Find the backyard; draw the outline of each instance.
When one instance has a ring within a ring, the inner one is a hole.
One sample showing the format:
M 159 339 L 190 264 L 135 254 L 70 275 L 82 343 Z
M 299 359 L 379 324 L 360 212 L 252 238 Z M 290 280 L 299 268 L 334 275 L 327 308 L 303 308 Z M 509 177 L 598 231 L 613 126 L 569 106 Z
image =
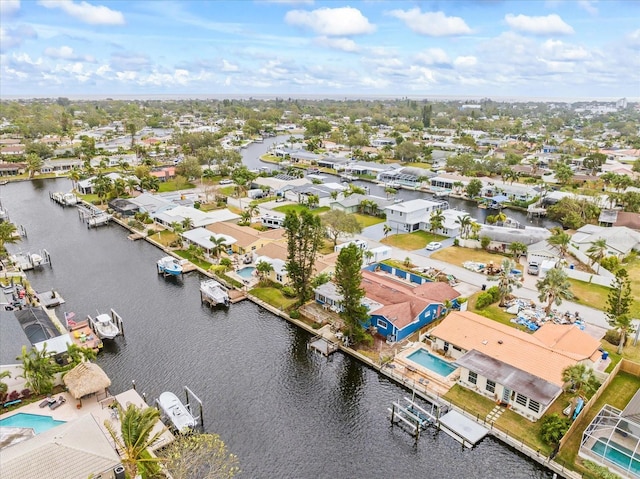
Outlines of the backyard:
M 606 403 L 607 404 L 622 410 L 640 387 L 640 378 L 621 371 L 612 381 L 591 409 L 585 414 L 581 416 L 576 430 L 569 437 L 556 458 L 557 461 L 581 473 L 585 474 L 585 477 L 592 477 L 581 464 L 582 460 L 578 456 L 578 452 L 581 442 L 583 432 L 588 425 Z
M 368 215 L 358 214 L 353 214 L 362 228 L 366 228 L 385 221 L 385 219 L 383 218 Z
M 603 310 L 606 306 L 610 288 L 570 278 L 571 288 L 575 296 L 575 302 L 598 309 Z M 631 290 L 633 298 L 640 298 L 640 280 L 637 279 L 640 274 L 640 265 L 637 261 L 633 266 L 627 268 L 628 273 L 631 281 Z M 636 299 L 631 306 L 631 317 L 640 318 L 640 300 Z
M 409 251 L 421 249 L 425 248 L 427 244 L 431 242 L 444 240 L 446 237 L 423 231 L 416 231 L 416 232 L 405 234 L 399 234 L 391 235 L 382 239 L 381 243 Z
M 281 310 L 286 310 L 295 304 L 297 300 L 296 298 L 289 298 L 285 297 L 280 289 L 273 287 L 263 287 L 259 286 L 250 290 L 250 294 L 254 295 L 259 299 Z
M 315 215 L 321 214 L 326 212 L 330 210 L 328 206 L 316 208 L 312 210 L 310 210 L 307 206 L 299 204 L 292 204 L 288 205 L 284 205 L 273 208 L 273 210 L 286 214 L 289 212 L 301 213 L 302 211 L 311 211 L 311 213 Z

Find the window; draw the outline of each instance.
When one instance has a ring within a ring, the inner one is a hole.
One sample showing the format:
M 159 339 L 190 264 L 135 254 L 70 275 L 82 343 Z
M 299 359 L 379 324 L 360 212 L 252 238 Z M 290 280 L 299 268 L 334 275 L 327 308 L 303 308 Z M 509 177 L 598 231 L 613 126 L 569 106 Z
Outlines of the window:
M 516 403 L 526 407 L 528 398 L 525 396 L 519 393 L 517 393 L 516 398 Z
M 495 382 L 487 379 L 486 386 L 485 388 L 488 392 L 493 393 L 495 392 L 495 388 L 496 384 Z
M 468 377 L 468 382 L 472 384 L 477 384 L 477 373 L 470 371 L 469 370 Z
M 540 403 L 537 402 L 530 399 L 528 408 L 534 412 L 537 413 L 540 411 Z
M 278 274 L 276 274 L 276 281 L 278 282 L 282 282 L 282 275 Z
M 377 322 L 377 327 L 379 328 L 386 329 L 387 327 L 387 323 L 386 321 L 382 319 L 378 319 Z

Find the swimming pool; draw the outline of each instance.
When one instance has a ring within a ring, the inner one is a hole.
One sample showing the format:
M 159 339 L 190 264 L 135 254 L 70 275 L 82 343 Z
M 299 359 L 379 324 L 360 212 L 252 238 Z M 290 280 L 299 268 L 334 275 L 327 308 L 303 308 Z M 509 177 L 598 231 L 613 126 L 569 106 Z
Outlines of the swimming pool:
M 627 448 L 610 440 L 608 448 L 602 439 L 598 439 L 594 444 L 591 449 L 596 454 L 606 459 L 631 473 L 634 477 L 640 477 L 640 456 Z
M 407 356 L 407 359 L 420 365 L 432 371 L 441 376 L 447 376 L 457 369 L 457 367 L 437 357 L 432 355 L 427 351 L 421 348 Z
M 251 279 L 256 268 L 255 267 L 247 266 L 249 267 L 244 267 L 241 269 L 237 271 L 237 274 L 242 277 L 246 279 Z
M 39 434 L 60 425 L 65 423 L 65 421 L 54 420 L 49 416 L 45 416 L 26 413 L 18 413 L 14 415 L 0 420 L 0 427 L 2 427 L 33 428 L 36 434 Z

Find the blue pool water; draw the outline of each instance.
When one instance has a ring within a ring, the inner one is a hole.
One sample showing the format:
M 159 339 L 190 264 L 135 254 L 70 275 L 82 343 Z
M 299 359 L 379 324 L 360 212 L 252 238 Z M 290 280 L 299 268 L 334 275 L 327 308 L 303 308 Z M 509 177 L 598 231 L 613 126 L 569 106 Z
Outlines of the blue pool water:
M 607 449 L 605 442 L 599 440 L 592 446 L 592 451 L 631 473 L 635 477 L 640 477 L 640 455 L 634 453 L 630 450 L 612 441 L 609 442 L 609 446 Z
M 441 376 L 447 376 L 458 368 L 439 358 L 432 355 L 424 349 L 419 349 L 406 358 L 436 373 Z
M 35 433 L 39 434 L 60 425 L 65 423 L 65 421 L 54 420 L 51 417 L 25 413 L 19 413 L 4 419 L 0 420 L 0 427 L 7 427 L 30 428 L 34 429 Z
M 255 271 L 256 267 L 252 267 L 248 266 L 250 267 L 244 267 L 241 269 L 237 271 L 237 274 L 246 279 L 251 279 L 252 277 L 252 273 Z

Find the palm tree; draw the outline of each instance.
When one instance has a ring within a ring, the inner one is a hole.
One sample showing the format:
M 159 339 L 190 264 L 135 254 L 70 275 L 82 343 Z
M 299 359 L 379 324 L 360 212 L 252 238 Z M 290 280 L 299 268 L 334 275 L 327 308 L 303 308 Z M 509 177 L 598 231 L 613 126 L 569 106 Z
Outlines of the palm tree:
M 498 287 L 500 300 L 499 305 L 500 307 L 504 306 L 505 300 L 512 292 L 514 287 L 519 289 L 522 285 L 518 279 L 512 272 L 516 265 L 509 259 L 504 259 L 502 263 L 502 268 L 497 278 L 498 280 Z
M 76 189 L 77 188 L 77 184 L 81 177 L 81 173 L 78 169 L 74 167 L 70 172 L 69 175 L 70 180 L 71 178 L 72 184 L 72 189 Z
M 116 431 L 110 420 L 103 423 L 121 454 L 123 465 L 129 478 L 135 478 L 141 469 L 144 469 L 146 464 L 157 463 L 159 459 L 150 455 L 147 449 L 160 437 L 164 430 L 151 434 L 161 415 L 157 409 L 149 407 L 142 409 L 130 403 L 125 411 L 119 404 L 117 408 L 120 425 L 120 431 Z
M 23 373 L 19 376 L 26 380 L 26 384 L 36 395 L 49 393 L 53 390 L 54 376 L 59 369 L 53 358 L 53 355 L 47 351 L 45 346 L 40 350 L 32 347 L 28 352 L 26 346 L 23 346 L 21 355 L 17 359 L 22 361 Z
M 469 235 L 471 225 L 473 221 L 470 215 L 466 214 L 466 215 L 458 217 L 455 221 L 456 224 L 460 225 L 460 234 L 463 238 L 467 239 Z
M 442 229 L 445 218 L 441 210 L 436 210 L 432 212 L 430 218 L 429 227 L 429 231 L 435 234 L 438 230 Z
M 250 225 L 252 216 L 250 212 L 251 211 L 244 209 L 240 214 L 240 219 L 239 224 L 246 226 Z
M 120 178 L 117 178 L 113 183 L 113 188 L 111 192 L 114 198 L 115 197 L 119 197 L 123 195 L 127 190 L 127 185 L 124 179 Z
M 32 179 L 36 173 L 40 171 L 43 165 L 43 161 L 38 155 L 34 153 L 30 153 L 26 158 L 26 169 L 29 174 L 29 178 Z
M 272 272 L 274 271 L 274 269 L 271 263 L 267 262 L 268 261 L 260 260 L 256 265 L 256 270 L 260 278 L 260 281 L 264 281 L 267 276 Z
M 513 255 L 516 261 L 516 263 L 519 261 L 520 257 L 527 254 L 528 249 L 526 244 L 519 242 L 513 242 L 509 244 L 509 249 Z
M 256 216 L 258 216 L 260 211 L 259 205 L 255 203 L 251 203 L 246 209 L 246 211 L 248 211 L 251 217 Z
M 11 375 L 10 371 L 5 370 L 0 372 L 0 401 L 4 400 L 4 398 L 6 395 L 8 391 L 8 385 L 3 381 L 1 381 L 5 378 L 9 378 L 12 376 Z
M 183 244 L 183 240 L 182 233 L 184 233 L 184 230 L 180 222 L 175 221 L 170 224 L 170 228 L 172 229 L 176 236 L 175 241 L 176 244 L 181 247 Z
M 606 255 L 608 249 L 606 239 L 601 238 L 593 242 L 586 252 L 591 261 L 591 265 L 592 267 L 595 263 L 599 263 Z
M 0 255 L 4 255 L 6 252 L 5 248 L 5 244 L 14 244 L 21 239 L 19 235 L 17 235 L 17 230 L 16 226 L 12 223 L 7 221 L 0 223 Z
M 582 363 L 578 363 L 572 366 L 569 366 L 562 371 L 562 379 L 565 383 L 570 384 L 570 389 L 576 390 L 579 396 L 585 396 L 589 397 L 593 395 L 600 385 L 592 369 Z
M 186 219 L 185 217 L 181 223 L 182 228 L 186 231 L 192 230 L 194 226 L 193 219 L 188 217 Z
M 210 253 L 214 255 L 217 259 L 220 253 L 226 250 L 227 247 L 226 242 L 227 240 L 222 236 L 218 237 L 214 236 L 210 236 L 210 242 L 212 243 L 212 247 L 210 249 Z
M 133 194 L 134 189 L 138 186 L 139 182 L 135 177 L 128 177 L 125 182 L 127 188 L 129 192 L 129 194 Z
M 109 177 L 102 174 L 98 174 L 94 180 L 92 184 L 93 190 L 100 200 L 101 204 L 105 201 L 104 200 L 111 191 L 113 186 L 111 179 Z
M 561 258 L 564 258 L 568 249 L 570 243 L 571 237 L 568 233 L 564 232 L 561 228 L 557 227 L 552 230 L 553 233 L 551 237 L 547 240 L 549 244 L 556 246 L 560 249 Z
M 374 257 L 374 253 L 373 253 L 369 250 L 365 250 L 367 251 L 364 251 L 363 255 L 367 262 L 367 264 L 369 264 L 371 263 L 371 259 Z
M 574 298 L 574 295 L 571 290 L 571 286 L 566 273 L 561 269 L 557 267 L 551 269 L 546 273 L 545 277 L 536 283 L 536 287 L 539 292 L 539 301 L 547 301 L 547 304 L 545 308 L 545 313 L 549 315 L 553 302 L 558 306 L 561 304 L 563 299 L 570 300 Z
M 391 226 L 387 225 L 389 224 L 384 224 L 383 229 L 385 239 L 392 230 Z

